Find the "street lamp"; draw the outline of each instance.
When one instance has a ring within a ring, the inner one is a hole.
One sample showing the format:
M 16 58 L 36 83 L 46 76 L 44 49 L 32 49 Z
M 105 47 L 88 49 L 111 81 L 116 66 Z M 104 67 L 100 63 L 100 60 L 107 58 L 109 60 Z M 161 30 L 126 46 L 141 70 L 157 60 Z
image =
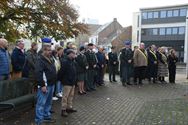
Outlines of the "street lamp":
M 185 28 L 186 28 L 185 41 L 186 54 L 186 58 L 187 57 L 185 61 L 186 61 L 186 75 L 188 80 L 188 13 L 186 19 L 186 24 Z

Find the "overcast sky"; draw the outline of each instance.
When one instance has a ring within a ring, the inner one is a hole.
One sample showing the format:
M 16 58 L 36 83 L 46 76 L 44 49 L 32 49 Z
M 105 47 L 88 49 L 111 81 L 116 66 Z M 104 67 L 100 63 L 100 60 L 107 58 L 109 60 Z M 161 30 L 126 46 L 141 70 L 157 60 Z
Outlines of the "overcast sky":
M 117 18 L 118 20 L 122 25 L 123 26 L 127 26 L 132 25 L 132 20 L 133 12 L 138 12 L 139 10 L 139 8 L 149 7 L 164 6 L 171 5 L 188 4 L 188 0 L 70 0 L 70 1 L 73 5 L 78 7 L 80 16 L 80 19 L 84 18 L 88 18 L 97 19 L 101 25 L 109 22 L 113 20 L 113 18 Z

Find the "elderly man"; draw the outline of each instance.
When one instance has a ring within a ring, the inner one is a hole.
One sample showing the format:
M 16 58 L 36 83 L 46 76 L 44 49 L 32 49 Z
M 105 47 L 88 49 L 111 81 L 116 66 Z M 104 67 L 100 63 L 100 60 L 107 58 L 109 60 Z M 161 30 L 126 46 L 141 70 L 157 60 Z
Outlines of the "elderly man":
M 142 81 L 145 77 L 146 69 L 148 64 L 148 60 L 147 53 L 145 49 L 145 45 L 144 43 L 140 43 L 140 48 L 135 50 L 133 58 L 134 60 L 134 67 L 138 68 L 137 69 L 137 72 L 136 72 L 139 79 L 139 84 L 141 85 L 143 84 Z
M 125 83 L 128 85 L 132 85 L 130 83 L 131 71 L 131 67 L 133 59 L 133 53 L 131 49 L 131 45 L 130 41 L 125 41 L 125 48 L 121 50 L 120 59 L 120 63 L 121 69 L 120 67 L 122 85 L 125 86 L 126 86 Z
M 104 48 L 101 46 L 99 46 L 98 51 L 96 54 L 96 55 L 98 62 L 97 63 L 98 67 L 97 72 L 97 77 L 96 81 L 99 86 L 103 85 L 104 83 L 104 79 L 103 81 L 104 77 L 103 73 L 106 63 L 105 54 L 103 52 Z
M 157 75 L 157 69 L 158 67 L 157 62 L 158 58 L 157 60 L 156 50 L 156 46 L 154 45 L 153 45 L 149 48 L 148 53 L 148 69 L 147 67 L 148 72 L 148 76 L 149 82 L 151 82 L 151 78 L 153 78 L 153 83 L 157 82 L 156 81 Z
M 40 56 L 36 64 L 36 73 L 38 86 L 37 97 L 36 112 L 35 121 L 37 125 L 41 125 L 43 121 L 44 122 L 53 123 L 56 121 L 53 119 L 52 120 L 50 109 L 51 111 L 52 104 L 52 100 L 54 89 L 54 85 L 57 81 L 57 75 L 55 66 L 54 61 L 51 57 L 51 45 L 46 45 L 48 44 L 44 45 L 43 44 L 42 53 Z
M 0 41 L 0 82 L 1 80 L 5 80 L 9 79 L 10 69 L 10 62 L 9 55 L 7 51 L 8 45 L 8 43 L 6 39 L 1 38 Z
M 13 79 L 21 78 L 22 76 L 23 70 L 26 63 L 26 61 L 24 49 L 24 44 L 23 40 L 18 40 L 16 41 L 16 45 L 15 49 L 14 49 L 12 54 L 11 57 L 13 69 Z

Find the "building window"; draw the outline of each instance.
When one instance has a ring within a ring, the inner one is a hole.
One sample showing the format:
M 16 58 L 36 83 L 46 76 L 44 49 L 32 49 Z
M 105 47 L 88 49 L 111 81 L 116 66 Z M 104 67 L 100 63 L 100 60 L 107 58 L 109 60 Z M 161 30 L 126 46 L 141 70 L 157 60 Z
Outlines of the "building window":
M 158 35 L 158 29 L 152 29 L 152 35 Z
M 153 13 L 152 12 L 148 12 L 148 19 L 154 18 L 153 17 Z
M 178 28 L 176 27 L 177 28 L 172 28 L 172 33 L 173 35 L 178 34 Z
M 179 27 L 179 33 L 180 35 L 185 34 L 185 27 Z
M 179 16 L 179 10 L 173 10 L 173 16 L 175 17 Z
M 180 9 L 180 16 L 187 16 L 187 9 Z
M 160 18 L 166 18 L 166 11 L 161 11 L 160 14 Z
M 154 18 L 158 18 L 159 16 L 159 12 L 154 12 L 153 15 Z
M 168 10 L 170 11 L 167 11 L 167 17 L 172 17 L 173 15 L 172 10 Z
M 159 33 L 161 35 L 165 35 L 165 28 L 160 28 Z
M 169 35 L 173 34 L 172 33 L 172 28 L 167 28 L 166 30 L 166 34 Z
M 142 12 L 142 17 L 143 19 L 147 19 L 147 13 L 145 11 L 143 14 Z

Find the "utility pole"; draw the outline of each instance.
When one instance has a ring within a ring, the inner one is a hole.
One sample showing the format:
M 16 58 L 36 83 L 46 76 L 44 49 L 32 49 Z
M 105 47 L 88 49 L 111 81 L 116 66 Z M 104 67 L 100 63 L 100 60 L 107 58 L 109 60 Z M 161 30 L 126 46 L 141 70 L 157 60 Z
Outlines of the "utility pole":
M 188 80 L 188 10 L 187 12 L 186 23 L 185 30 L 186 28 L 185 32 L 186 30 L 185 34 L 186 32 L 185 37 L 185 42 L 186 56 L 186 61 L 185 59 L 186 63 L 186 76 Z

